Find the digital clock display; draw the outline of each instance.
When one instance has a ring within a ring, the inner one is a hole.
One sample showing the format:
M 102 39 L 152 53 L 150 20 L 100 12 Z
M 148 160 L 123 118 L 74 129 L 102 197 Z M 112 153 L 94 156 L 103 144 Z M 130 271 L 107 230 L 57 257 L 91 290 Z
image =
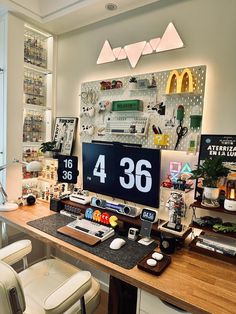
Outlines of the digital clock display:
M 141 215 L 141 220 L 143 220 L 147 221 L 152 222 L 152 223 L 156 221 L 157 216 L 157 212 L 154 210 L 147 209 L 143 209 Z
M 78 169 L 77 171 L 78 163 L 78 157 L 76 156 L 70 156 L 60 155 L 58 158 L 58 168 L 57 172 L 58 176 L 58 182 L 72 183 L 75 184 L 77 183 Z

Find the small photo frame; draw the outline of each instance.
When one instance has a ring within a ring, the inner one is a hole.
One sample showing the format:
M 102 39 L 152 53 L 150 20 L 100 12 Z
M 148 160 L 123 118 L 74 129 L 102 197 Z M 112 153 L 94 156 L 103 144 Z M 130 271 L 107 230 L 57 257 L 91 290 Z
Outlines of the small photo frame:
M 149 84 L 149 80 L 147 79 L 139 79 L 137 82 L 137 88 L 140 89 L 144 89 L 148 88 Z
M 73 145 L 75 141 L 75 136 L 78 120 L 78 118 L 70 117 L 56 117 L 55 124 L 53 140 L 54 141 L 56 142 L 55 149 L 59 154 L 68 156 L 72 154 Z

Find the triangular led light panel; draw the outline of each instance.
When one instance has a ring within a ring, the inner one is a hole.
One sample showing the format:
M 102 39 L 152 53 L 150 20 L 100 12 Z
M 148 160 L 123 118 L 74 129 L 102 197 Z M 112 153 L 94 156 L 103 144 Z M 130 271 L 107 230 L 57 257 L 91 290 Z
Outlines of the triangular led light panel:
M 127 58 L 127 56 L 124 50 L 124 49 L 123 47 L 120 51 L 119 55 L 118 56 L 118 60 L 123 60 Z
M 185 163 L 181 171 L 181 173 L 188 174 L 192 172 L 192 170 L 189 164 L 190 163 Z
M 129 61 L 132 68 L 134 68 L 139 60 L 142 54 L 142 52 L 146 44 L 146 41 L 141 41 L 143 42 L 140 42 L 128 45 L 124 47 L 124 49 L 128 58 Z
M 147 42 L 142 52 L 142 56 L 143 55 L 151 54 L 153 51 L 153 50 L 149 42 Z
M 117 58 L 118 58 L 119 55 L 121 50 L 121 47 L 117 47 L 119 48 L 115 48 L 113 49 L 113 53 L 116 59 Z
M 156 52 L 158 52 L 175 49 L 180 48 L 182 48 L 184 45 L 173 23 L 169 23 L 169 24 L 166 29 L 156 50 Z
M 159 38 L 153 38 L 155 39 L 151 39 L 149 42 L 153 50 L 156 50 L 159 43 L 161 39 Z
M 115 57 L 113 53 L 112 49 L 108 41 L 109 40 L 106 40 L 101 51 L 99 56 L 97 60 L 97 64 L 107 63 L 110 62 L 115 61 Z

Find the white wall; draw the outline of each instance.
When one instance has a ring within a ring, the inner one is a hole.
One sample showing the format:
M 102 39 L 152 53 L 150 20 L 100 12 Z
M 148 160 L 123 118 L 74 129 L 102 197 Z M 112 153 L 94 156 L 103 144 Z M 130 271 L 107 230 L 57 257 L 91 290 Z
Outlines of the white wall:
M 207 71 L 205 105 L 203 121 L 203 133 L 236 134 L 236 125 L 235 121 L 236 113 L 235 101 L 236 97 L 236 60 L 235 56 L 236 46 L 235 34 L 236 26 L 236 0 L 185 0 L 181 1 L 165 0 L 95 24 L 76 31 L 58 37 L 58 45 L 57 116 L 78 116 L 79 108 L 79 98 L 80 84 L 85 81 L 156 71 L 203 64 L 207 65 Z M 142 57 L 135 69 L 130 68 L 127 60 L 103 65 L 96 65 L 96 61 L 105 39 L 109 39 L 112 47 L 124 46 L 126 44 L 143 40 L 147 40 L 162 35 L 170 20 L 174 23 L 185 44 L 186 48 Z
M 6 29 L 8 41 L 7 40 L 6 55 L 6 63 L 5 67 L 6 71 L 6 85 L 7 89 L 6 94 L 6 125 L 7 129 L 6 150 L 6 161 L 10 163 L 14 159 L 22 159 L 23 114 L 23 101 L 22 97 L 23 93 L 23 73 L 24 47 L 24 25 L 23 21 L 10 14 L 6 16 Z M 13 165 L 7 168 L 7 173 L 6 190 L 10 199 L 15 199 L 22 195 L 22 169 L 21 165 Z

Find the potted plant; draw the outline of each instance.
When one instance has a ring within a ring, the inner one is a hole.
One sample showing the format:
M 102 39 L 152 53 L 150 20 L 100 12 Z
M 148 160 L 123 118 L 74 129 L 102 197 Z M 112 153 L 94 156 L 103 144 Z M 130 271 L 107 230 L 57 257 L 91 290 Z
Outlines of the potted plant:
M 56 141 L 47 141 L 49 142 L 45 142 L 41 143 L 41 145 L 39 149 L 40 151 L 49 157 L 54 157 L 54 155 L 56 152 L 55 148 L 56 146 Z
M 219 180 L 223 177 L 227 177 L 227 176 L 230 171 L 227 167 L 225 167 L 223 163 L 224 159 L 222 156 L 218 156 L 211 158 L 207 158 L 202 164 L 198 165 L 197 169 L 192 171 L 192 179 L 202 179 L 203 193 L 202 201 L 202 205 L 210 207 L 218 207 L 219 205 L 218 201 L 219 193 Z
M 135 90 L 137 87 L 137 81 L 136 77 L 131 77 L 129 81 L 129 90 Z

